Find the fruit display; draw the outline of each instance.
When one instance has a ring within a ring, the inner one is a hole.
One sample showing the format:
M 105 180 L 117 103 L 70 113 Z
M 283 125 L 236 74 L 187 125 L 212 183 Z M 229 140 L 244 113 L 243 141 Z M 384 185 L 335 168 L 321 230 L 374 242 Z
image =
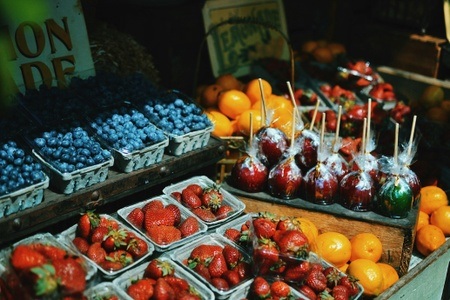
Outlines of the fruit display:
M 118 215 L 134 228 L 153 243 L 156 250 L 162 252 L 178 246 L 192 239 L 205 232 L 208 227 L 193 214 L 179 203 L 170 199 L 165 195 L 152 198 L 118 210 Z
M 133 299 L 180 299 L 205 300 L 214 298 L 213 292 L 207 288 L 204 284 L 195 278 L 179 265 L 169 258 L 165 257 L 154 258 L 147 262 L 135 268 L 124 273 L 114 280 L 113 283 L 122 292 L 126 293 L 126 297 Z
M 190 210 L 194 214 L 205 224 L 210 228 L 215 227 L 228 221 L 239 215 L 243 211 L 245 207 L 244 203 L 234 196 L 219 186 L 212 180 L 205 176 L 196 176 L 181 182 L 167 186 L 163 190 L 164 194 L 174 199 Z
M 95 266 L 83 258 L 78 255 L 78 253 L 57 240 L 52 234 L 37 234 L 21 241 L 6 249 L 2 250 L 1 255 L 0 262 L 4 269 L 1 276 L 7 287 L 7 291 L 12 297 L 7 299 L 52 299 L 60 297 L 80 297 L 93 279 L 97 270 Z
M 243 215 L 232 220 L 216 228 L 215 231 L 218 234 L 228 239 L 243 248 L 244 250 L 251 251 L 253 242 L 252 233 L 251 227 L 253 218 L 257 214 L 243 214 Z
M 64 242 L 71 246 L 76 248 L 85 258 L 97 266 L 104 277 L 109 278 L 117 277 L 117 275 L 137 265 L 154 252 L 154 246 L 149 242 L 142 235 L 128 227 L 111 216 L 103 214 L 99 215 L 91 211 L 89 211 L 81 215 L 77 223 L 61 233 Z
M 111 282 L 103 282 L 91 287 L 84 292 L 85 299 L 88 300 L 118 300 L 123 299 L 127 297 L 125 293 L 115 285 Z
M 225 298 L 235 291 L 253 276 L 251 269 L 251 257 L 237 245 L 225 238 L 215 233 L 212 233 L 195 240 L 188 244 L 174 250 L 170 254 L 171 258 L 178 263 L 189 272 L 198 278 L 215 293 L 216 297 L 221 298 Z

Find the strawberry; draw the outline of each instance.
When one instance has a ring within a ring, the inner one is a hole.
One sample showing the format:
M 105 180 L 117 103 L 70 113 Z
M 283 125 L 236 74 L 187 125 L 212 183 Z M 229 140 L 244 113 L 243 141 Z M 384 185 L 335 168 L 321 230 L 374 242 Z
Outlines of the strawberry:
M 327 280 L 325 276 L 322 271 L 313 268 L 310 271 L 307 275 L 305 281 L 305 283 L 317 293 L 321 292 L 327 288 Z
M 242 260 L 242 261 L 239 262 L 233 270 L 236 270 L 241 279 L 242 280 L 247 278 L 251 276 L 251 267 L 250 263 L 247 262 Z
M 79 236 L 87 239 L 91 233 L 91 230 L 95 228 L 99 225 L 100 217 L 99 215 L 91 211 L 82 214 L 79 220 L 78 219 L 76 234 Z
M 223 273 L 227 271 L 228 269 L 226 260 L 223 254 L 221 253 L 217 253 L 213 258 L 208 266 L 209 271 L 212 278 L 219 277 L 221 277 Z
M 89 243 L 86 239 L 79 236 L 76 236 L 72 241 L 72 242 L 77 249 L 83 254 L 86 255 L 89 248 Z
M 276 223 L 266 218 L 259 217 L 255 219 L 254 218 L 253 223 L 254 233 L 257 238 L 271 238 L 274 234 L 276 230 Z
M 345 286 L 341 285 L 337 285 L 333 287 L 331 293 L 335 300 L 346 300 L 350 299 L 350 294 L 349 289 Z
M 201 207 L 197 207 L 199 208 L 192 209 L 192 212 L 198 217 L 202 220 L 206 222 L 212 222 L 216 220 L 216 217 L 213 212 L 209 209 L 208 209 Z
M 96 242 L 96 243 L 91 244 L 87 252 L 87 256 L 93 261 L 98 264 L 102 263 L 106 258 L 106 252 L 102 247 L 100 242 Z
M 38 243 L 32 243 L 34 244 L 30 244 L 30 247 L 45 256 L 48 260 L 60 259 L 64 258 L 67 254 L 67 251 L 57 246 L 52 245 L 48 244 Z
M 46 262 L 46 257 L 28 245 L 22 245 L 17 245 L 13 250 L 11 254 L 10 260 L 11 264 L 15 270 L 20 271 L 27 270 L 34 267 L 40 266 Z
M 201 200 L 198 195 L 196 195 L 194 191 L 190 189 L 183 189 L 182 193 L 181 202 L 182 204 L 191 209 L 194 209 L 200 207 L 202 204 Z
M 175 191 L 171 193 L 171 195 L 177 202 L 181 203 L 181 197 L 182 199 L 181 192 L 177 191 Z
M 23 279 L 25 281 L 31 281 L 33 288 L 32 293 L 36 296 L 41 297 L 50 296 L 56 292 L 58 287 L 58 280 L 56 274 L 55 267 L 51 264 L 45 263 L 39 266 L 31 268 L 29 273 L 22 273 Z
M 192 250 L 188 259 L 188 265 L 192 270 L 198 264 L 202 264 L 208 266 L 209 264 L 212 260 L 217 254 L 222 253 L 222 247 L 218 245 L 201 244 L 197 246 Z
M 288 264 L 284 273 L 284 278 L 286 281 L 299 282 L 300 282 L 305 278 L 309 271 L 310 267 L 310 263 L 307 261 L 303 261 L 297 264 Z
M 200 230 L 200 225 L 198 221 L 195 217 L 191 216 L 189 216 L 180 224 L 179 228 L 182 237 L 187 237 L 192 235 Z
M 215 211 L 215 215 L 217 219 L 221 220 L 226 218 L 234 211 L 232 207 L 228 205 L 222 205 Z
M 297 218 L 293 217 L 282 217 L 278 223 L 277 226 L 277 230 L 283 230 L 281 231 L 288 230 L 300 230 L 301 232 L 301 223 Z
M 266 261 L 270 263 L 274 263 L 278 261 L 279 257 L 279 251 L 277 246 L 276 243 L 269 239 L 265 238 L 262 238 L 258 240 L 258 245 L 254 252 L 254 254 L 256 261 L 258 261 L 262 262 Z
M 68 257 L 63 259 L 57 259 L 52 261 L 53 266 L 55 270 L 56 277 L 58 278 L 58 283 L 62 288 L 63 294 L 67 294 L 82 293 L 86 288 L 86 272 L 82 265 L 74 257 Z
M 184 292 L 189 292 L 190 286 L 186 279 L 181 278 L 173 276 L 166 276 L 164 278 L 169 285 L 173 288 L 177 295 L 179 295 Z
M 164 208 L 171 212 L 174 216 L 174 226 L 178 226 L 180 224 L 181 220 L 181 212 L 179 208 L 179 207 L 174 204 L 169 204 Z
M 270 285 L 268 281 L 264 278 L 260 276 L 257 276 L 252 283 L 251 290 L 251 294 L 255 296 L 256 299 L 265 299 L 269 297 L 270 295 Z
M 288 284 L 282 281 L 278 280 L 273 282 L 270 287 L 271 296 L 276 299 L 283 298 L 287 298 L 290 296 L 291 292 L 290 288 Z
M 119 229 L 117 230 L 113 229 L 108 232 L 108 233 L 102 243 L 102 247 L 106 250 L 104 251 L 110 252 L 123 248 L 125 248 L 127 244 L 125 241 L 127 237 L 127 231 L 124 229 Z
M 226 280 L 229 285 L 230 286 L 234 286 L 240 283 L 241 281 L 241 279 L 237 271 L 238 270 L 228 270 L 224 272 L 221 277 Z
M 239 243 L 239 238 L 240 240 L 241 233 L 238 229 L 234 228 L 227 228 L 224 233 L 224 236 L 230 240 L 236 243 Z
M 142 209 L 138 207 L 136 207 L 126 216 L 127 220 L 133 225 L 140 229 L 143 227 L 144 217 L 144 213 Z
M 147 278 L 144 278 L 132 283 L 127 289 L 127 293 L 131 298 L 136 299 L 152 299 L 154 292 L 154 288 L 155 280 Z
M 131 254 L 124 250 L 115 250 L 117 251 L 110 252 L 105 258 L 105 262 L 102 266 L 104 269 L 119 270 L 133 263 L 135 261 L 134 260 Z
M 174 226 L 175 222 L 175 217 L 171 210 L 165 208 L 161 208 L 159 209 L 155 209 L 147 210 L 145 214 L 144 227 L 147 232 L 148 228 L 152 226 L 159 225 Z
M 173 275 L 175 271 L 174 266 L 168 261 L 161 260 L 157 258 L 156 258 L 152 260 L 151 260 L 147 266 L 144 272 L 144 277 L 149 278 L 157 279 L 162 277 L 169 276 Z
M 104 216 L 100 216 L 99 227 L 105 227 L 109 229 L 119 229 L 119 225 L 117 221 L 113 219 L 108 218 Z
M 13 300 L 14 298 L 13 294 L 10 290 L 10 289 L 7 284 L 7 283 L 4 279 L 0 277 L 0 299 L 5 300 Z
M 161 225 L 159 226 L 150 226 L 147 230 L 147 236 L 154 242 L 161 245 L 165 245 L 170 244 L 181 239 L 181 231 L 177 228 L 173 226 Z
M 236 248 L 226 243 L 222 251 L 222 252 L 226 261 L 227 265 L 229 269 L 233 269 L 243 258 L 242 253 Z
M 133 257 L 136 260 L 148 253 L 148 246 L 147 242 L 142 239 L 138 237 L 132 237 L 128 242 L 126 249 Z
M 190 184 L 184 189 L 189 189 L 193 191 L 199 198 L 203 193 L 204 192 L 202 187 L 198 184 Z
M 340 271 L 336 268 L 331 266 L 324 269 L 323 272 L 327 279 L 327 286 L 330 288 L 332 288 L 337 285 L 340 280 L 341 276 Z
M 163 208 L 164 207 L 164 203 L 160 200 L 159 199 L 155 199 L 151 201 L 146 203 L 143 207 L 142 210 L 144 213 L 145 214 L 148 210 L 159 209 Z
M 211 284 L 217 289 L 221 291 L 226 291 L 230 288 L 228 283 L 225 279 L 217 277 L 211 279 Z
M 223 198 L 223 196 L 220 190 L 219 186 L 215 185 L 214 186 L 203 189 L 203 193 L 201 195 L 201 201 L 202 205 L 206 207 L 211 209 L 214 212 L 222 206 Z
M 210 282 L 211 280 L 212 279 L 207 266 L 203 264 L 199 263 L 194 263 L 196 264 L 190 264 L 188 265 L 189 267 L 194 266 L 192 267 L 195 272 L 207 281 Z
M 318 298 L 314 290 L 309 287 L 308 285 L 304 284 L 301 285 L 301 286 L 296 289 L 299 291 L 310 300 L 316 300 Z
M 164 278 L 161 278 L 157 279 L 155 284 L 154 286 L 154 290 L 153 299 L 163 300 L 168 299 L 166 300 L 171 300 L 175 299 L 176 295 L 174 290 Z
M 309 254 L 309 249 L 310 251 L 308 240 L 306 236 L 303 232 L 296 230 L 286 230 L 284 231 L 277 231 L 275 235 L 274 234 L 274 239 L 277 243 L 279 247 L 281 253 L 289 256 L 293 256 L 296 258 L 307 258 Z
M 351 275 L 342 276 L 338 283 L 339 285 L 343 285 L 347 287 L 349 291 L 349 295 L 352 296 L 353 296 L 359 293 L 359 288 L 357 284 L 358 280 L 358 279 Z
M 109 229 L 106 227 L 100 226 L 96 228 L 92 231 L 92 233 L 90 239 L 91 244 L 99 242 L 101 243 L 105 239 L 109 232 Z

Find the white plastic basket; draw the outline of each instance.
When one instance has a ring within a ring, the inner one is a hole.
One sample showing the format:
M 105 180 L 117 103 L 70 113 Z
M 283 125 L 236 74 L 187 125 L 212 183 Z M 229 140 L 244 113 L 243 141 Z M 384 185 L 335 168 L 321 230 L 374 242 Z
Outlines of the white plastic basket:
M 211 134 L 214 129 L 215 128 L 211 126 L 202 130 L 195 131 L 179 136 L 169 134 L 169 144 L 167 148 L 167 153 L 176 156 L 180 156 L 191 151 L 203 148 L 208 144 Z

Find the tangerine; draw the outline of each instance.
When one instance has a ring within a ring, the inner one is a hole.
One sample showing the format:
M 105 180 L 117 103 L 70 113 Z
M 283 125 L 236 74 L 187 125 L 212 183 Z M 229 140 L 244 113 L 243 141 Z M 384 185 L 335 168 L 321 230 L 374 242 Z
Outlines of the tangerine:
M 433 85 L 429 85 L 424 89 L 420 98 L 419 99 L 419 104 L 423 106 L 423 107 L 427 109 L 433 107 L 437 107 L 441 105 L 441 103 L 444 99 L 444 90 L 439 86 Z
M 379 261 L 381 257 L 383 248 L 380 240 L 375 234 L 371 233 L 364 233 L 366 232 L 357 234 L 350 239 L 351 247 L 351 253 L 350 262 L 360 258 L 363 258 L 371 260 L 375 262 Z
M 210 121 L 214 124 L 214 129 L 212 133 L 213 134 L 220 137 L 227 136 L 231 136 L 233 132 L 233 128 L 231 123 L 227 116 L 216 110 L 207 110 L 209 111 L 205 111 L 205 113 Z
M 246 136 L 250 136 L 251 124 L 252 126 L 253 133 L 257 132 L 263 125 L 263 119 L 262 121 L 261 111 L 250 109 L 245 111 L 237 118 L 237 128 L 238 132 Z M 250 122 L 250 120 L 250 115 L 252 115 L 252 117 Z
M 326 46 L 320 46 L 316 47 L 312 53 L 313 56 L 316 61 L 322 63 L 331 63 L 334 59 L 334 58 L 333 54 L 329 48 L 325 45 Z
M 445 236 L 450 236 L 450 206 L 446 205 L 448 206 L 442 206 L 432 212 L 430 219 L 430 224 L 434 225 L 440 228 L 443 232 Z
M 443 100 L 440 106 L 447 114 L 450 114 L 450 100 Z
M 225 74 L 223 74 L 216 78 L 215 84 L 219 85 L 225 90 L 235 89 L 238 90 L 242 90 L 243 84 L 240 80 L 233 75 L 229 73 Z
M 318 229 L 314 223 L 311 220 L 304 217 L 296 217 L 296 220 L 300 222 L 300 228 L 302 232 L 306 235 L 310 244 L 310 245 L 314 245 L 316 242 L 317 237 L 319 233 L 318 234 Z
M 251 102 L 253 104 L 259 100 L 260 101 L 262 100 L 260 84 L 259 83 L 259 79 L 254 79 L 249 81 L 246 85 L 244 89 L 245 94 L 247 95 Z M 261 83 L 265 100 L 267 100 L 272 93 L 272 88 L 271 84 L 267 81 L 263 79 L 261 79 Z
M 396 282 L 398 281 L 399 277 L 398 273 L 394 267 L 389 264 L 380 262 L 376 263 L 380 268 L 382 272 L 383 278 L 383 286 L 382 291 L 384 291 L 390 287 Z
M 434 225 L 429 224 L 421 227 L 416 233 L 415 240 L 415 244 L 416 248 L 422 255 L 427 256 L 429 255 L 443 244 L 444 244 L 446 240 L 443 231 L 438 227 Z
M 332 42 L 334 43 L 331 43 L 327 44 L 327 46 L 330 50 L 333 56 L 335 57 L 339 55 L 344 54 L 346 53 L 346 49 L 344 45 L 340 43 Z
M 417 222 L 416 231 L 418 231 L 421 227 L 425 225 L 430 224 L 429 215 L 424 212 L 419 210 L 419 212 Z
M 429 215 L 435 210 L 442 206 L 448 205 L 448 199 L 446 194 L 444 190 L 439 187 L 435 186 L 426 186 L 421 188 L 420 193 L 420 202 L 419 209 Z
M 244 111 L 250 109 L 251 105 L 250 99 L 248 97 L 244 92 L 237 90 L 227 90 L 229 91 L 224 91 L 219 95 L 218 102 L 218 106 L 220 111 L 225 115 L 231 119 L 236 119 L 238 115 L 239 115 Z
M 311 54 L 318 45 L 317 41 L 311 40 L 304 42 L 301 47 L 302 52 L 306 53 Z
M 349 265 L 349 263 L 347 263 L 345 264 L 338 269 L 341 271 L 341 272 L 346 273 Z
M 448 113 L 441 107 L 439 106 L 435 106 L 437 107 L 432 107 L 428 109 L 426 113 L 426 117 L 431 121 L 437 122 L 440 123 L 447 123 L 449 119 Z
M 293 118 L 292 113 L 282 113 L 273 118 L 271 126 L 272 126 L 279 129 L 285 133 L 288 138 L 291 138 L 292 132 L 292 128 Z
M 346 264 L 349 260 L 351 256 L 351 244 L 348 238 L 344 235 L 338 232 L 329 231 L 329 232 L 322 233 L 317 236 L 315 245 L 311 245 L 315 248 L 315 252 L 319 255 L 325 260 L 339 268 Z
M 384 284 L 383 277 L 383 273 L 379 265 L 375 262 L 371 260 L 362 258 L 361 259 L 357 259 L 351 262 L 348 267 L 346 273 L 353 276 L 357 278 L 359 283 L 363 286 L 364 290 L 363 294 L 367 296 L 376 296 L 380 294 L 383 290 Z
M 203 88 L 200 99 L 200 105 L 204 107 L 204 108 L 208 108 L 216 106 L 218 101 L 219 95 L 223 90 L 223 89 L 220 85 L 214 84 L 210 84 Z

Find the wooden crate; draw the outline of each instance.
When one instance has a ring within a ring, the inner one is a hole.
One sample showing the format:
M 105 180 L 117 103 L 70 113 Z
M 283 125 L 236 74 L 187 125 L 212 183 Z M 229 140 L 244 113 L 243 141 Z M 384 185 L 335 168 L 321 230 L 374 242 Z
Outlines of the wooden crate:
M 351 238 L 358 233 L 367 232 L 373 233 L 381 240 L 383 247 L 383 253 L 380 261 L 391 264 L 398 272 L 401 277 L 407 273 L 414 245 L 415 231 L 418 212 L 417 208 L 412 209 L 407 218 L 401 219 L 393 219 L 379 215 L 373 212 L 355 212 L 347 209 L 338 204 L 327 205 L 329 206 L 315 204 L 298 198 L 290 200 L 284 200 L 272 197 L 265 193 L 248 193 L 232 187 L 225 182 L 222 185 L 225 189 L 239 197 L 246 205 L 245 212 L 254 212 L 269 211 L 278 215 L 291 216 L 300 216 L 305 217 L 314 222 L 320 233 L 330 231 L 334 231 L 342 233 Z

